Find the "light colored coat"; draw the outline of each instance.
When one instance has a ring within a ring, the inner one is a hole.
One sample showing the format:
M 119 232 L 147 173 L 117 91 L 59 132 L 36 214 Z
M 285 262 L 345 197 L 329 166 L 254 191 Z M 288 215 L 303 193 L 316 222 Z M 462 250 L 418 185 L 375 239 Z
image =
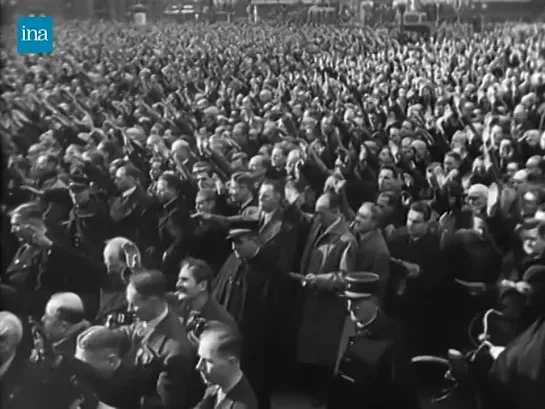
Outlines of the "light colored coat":
M 358 242 L 358 247 L 356 259 L 356 271 L 370 272 L 379 275 L 379 289 L 377 295 L 383 301 L 390 274 L 390 253 L 383 235 L 381 229 L 376 229 L 356 238 Z
M 300 330 L 298 344 L 298 358 L 300 363 L 311 363 L 334 367 L 346 315 L 346 304 L 344 299 L 338 296 L 337 288 L 329 290 L 315 289 L 305 287 Z M 318 275 L 328 275 L 333 284 L 338 271 L 343 273 L 354 271 L 357 248 L 356 240 L 350 231 L 344 217 L 341 217 L 320 235 L 320 223 L 317 219 L 313 221 L 301 260 L 300 273 L 304 275 L 311 273 Z

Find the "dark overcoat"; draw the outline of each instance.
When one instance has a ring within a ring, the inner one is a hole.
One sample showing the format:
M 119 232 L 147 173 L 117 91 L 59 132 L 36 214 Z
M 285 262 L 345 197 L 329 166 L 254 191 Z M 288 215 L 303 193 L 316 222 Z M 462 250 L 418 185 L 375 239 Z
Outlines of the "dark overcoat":
M 399 326 L 379 310 L 374 321 L 366 328 L 356 333 L 349 338 L 346 348 L 342 348 L 338 368 L 333 381 L 327 409 L 363 408 L 376 409 L 419 409 L 417 393 L 412 380 L 409 355 L 404 351 L 404 347 Z

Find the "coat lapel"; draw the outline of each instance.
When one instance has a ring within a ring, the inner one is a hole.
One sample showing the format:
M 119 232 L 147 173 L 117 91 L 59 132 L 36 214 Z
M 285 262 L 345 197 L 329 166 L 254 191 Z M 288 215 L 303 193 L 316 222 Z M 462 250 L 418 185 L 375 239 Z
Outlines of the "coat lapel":
M 319 233 L 320 228 L 320 224 L 318 220 L 314 219 L 312 223 L 310 231 L 306 241 L 303 253 L 301 258 L 300 271 L 301 274 L 305 274 L 307 270 L 309 260 L 312 248 L 313 248 Z
M 147 333 L 141 341 L 143 345 L 145 344 L 148 348 L 154 351 L 155 353 L 160 354 L 161 351 L 166 340 L 166 334 L 168 330 L 169 320 L 171 319 L 173 312 L 169 311 L 166 317 L 162 321 L 158 323 L 156 327 L 151 330 L 151 332 Z
M 319 236 L 317 238 L 314 243 L 313 247 L 317 246 L 323 241 L 327 238 L 333 236 L 340 236 L 345 233 L 344 224 L 344 217 L 340 216 L 339 219 L 332 224 Z
M 281 230 L 282 226 L 282 217 L 283 213 L 282 210 L 276 210 L 268 220 L 264 222 L 260 229 L 259 233 L 262 240 L 263 240 L 264 244 L 271 241 Z

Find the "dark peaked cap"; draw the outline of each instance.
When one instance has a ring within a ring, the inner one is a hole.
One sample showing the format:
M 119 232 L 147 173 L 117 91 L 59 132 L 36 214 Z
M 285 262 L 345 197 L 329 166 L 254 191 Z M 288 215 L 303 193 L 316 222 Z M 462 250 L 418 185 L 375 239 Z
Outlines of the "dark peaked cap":
M 232 240 L 243 236 L 250 235 L 254 235 L 258 233 L 259 229 L 259 221 L 252 219 L 246 219 L 242 220 L 239 220 L 231 224 L 227 238 Z
M 353 299 L 357 299 L 371 296 L 377 292 L 379 283 L 379 277 L 377 274 L 365 272 L 348 273 L 345 278 L 345 290 L 343 294 L 344 298 Z

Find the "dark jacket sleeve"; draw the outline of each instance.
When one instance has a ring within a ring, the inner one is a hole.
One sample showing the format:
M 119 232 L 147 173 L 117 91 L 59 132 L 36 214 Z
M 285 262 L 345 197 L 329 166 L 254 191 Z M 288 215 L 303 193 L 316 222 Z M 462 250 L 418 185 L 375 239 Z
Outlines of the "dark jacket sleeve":
M 46 189 L 44 192 L 43 200 L 52 202 L 59 203 L 68 207 L 72 207 L 72 201 L 70 197 L 69 190 L 66 188 L 53 188 L 49 189 Z
M 161 367 L 159 361 L 152 361 L 151 365 L 144 366 L 134 366 L 129 368 L 122 366 L 115 372 L 113 378 L 106 378 L 102 376 L 91 366 L 71 356 L 63 356 L 62 362 L 59 369 L 70 376 L 74 375 L 90 388 L 96 394 L 98 399 L 108 405 L 116 407 L 128 407 L 128 404 L 133 402 L 137 406 L 144 391 L 149 390 L 149 385 L 157 379 Z
M 193 230 L 189 216 L 182 211 L 176 211 L 170 215 L 164 227 L 173 240 L 166 250 L 163 260 L 163 268 L 165 272 L 169 272 L 178 268 L 178 263 L 184 258 L 188 251 L 189 241 Z
M 418 401 L 416 385 L 414 379 L 411 368 L 411 363 L 409 355 L 403 346 L 404 343 L 398 341 L 392 348 L 391 363 L 391 381 L 392 389 L 390 395 L 394 400 L 392 407 L 402 407 L 405 409 L 420 409 Z
M 105 266 L 75 249 L 65 245 L 59 244 L 54 244 L 49 251 L 48 259 L 46 269 L 63 274 L 58 277 L 62 282 L 57 283 L 68 291 L 76 292 L 82 299 L 84 303 L 87 316 L 91 317 L 95 317 L 99 307 L 100 291 L 100 285 L 106 273 Z
M 116 196 L 119 192 L 117 187 L 110 177 L 99 168 L 89 162 L 84 162 L 83 171 L 99 188 L 105 191 L 108 195 L 112 196 Z

